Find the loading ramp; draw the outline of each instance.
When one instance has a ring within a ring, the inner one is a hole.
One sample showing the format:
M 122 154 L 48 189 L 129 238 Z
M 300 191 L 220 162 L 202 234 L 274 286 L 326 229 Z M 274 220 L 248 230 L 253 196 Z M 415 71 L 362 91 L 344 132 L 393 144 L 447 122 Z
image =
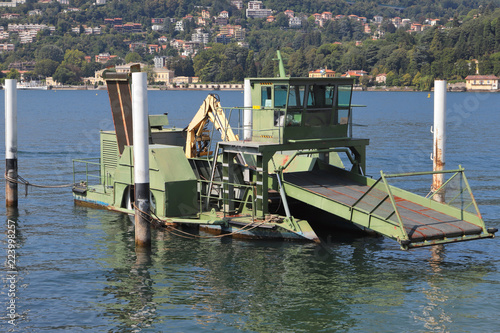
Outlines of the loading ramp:
M 283 173 L 284 186 L 287 196 L 314 206 L 339 217 L 398 241 L 403 249 L 484 238 L 493 237 L 496 230 L 487 230 L 479 212 L 462 169 L 450 171 L 445 173 L 454 173 L 448 182 L 447 204 L 437 202 L 428 197 L 423 197 L 401 189 L 388 184 L 387 179 L 393 177 L 409 176 L 431 174 L 431 172 L 397 175 L 385 175 L 381 172 L 381 177 L 377 180 L 354 174 L 341 169 L 333 167 L 327 170 L 318 170 L 302 172 Z M 441 191 L 445 190 L 444 186 Z

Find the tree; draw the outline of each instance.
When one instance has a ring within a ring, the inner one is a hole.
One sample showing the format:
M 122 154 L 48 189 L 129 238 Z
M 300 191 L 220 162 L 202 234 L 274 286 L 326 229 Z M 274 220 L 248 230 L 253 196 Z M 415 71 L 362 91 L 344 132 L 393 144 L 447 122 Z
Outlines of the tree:
M 6 79 L 14 79 L 19 80 L 21 76 L 19 72 L 15 69 L 11 69 L 8 74 L 7 73 Z
M 433 83 L 434 79 L 432 76 L 428 75 L 420 78 L 419 83 L 419 89 L 423 91 L 430 91 Z
M 401 70 L 406 71 L 409 65 L 409 61 L 407 56 L 407 52 L 405 49 L 399 48 L 391 53 L 391 54 L 386 60 L 385 58 L 385 63 L 388 68 L 395 71 L 395 72 L 399 72 Z
M 388 33 L 395 33 L 396 31 L 396 27 L 391 23 L 393 22 L 388 21 L 384 21 L 380 27 Z
M 412 84 L 413 86 L 417 86 L 418 87 L 420 83 L 421 77 L 421 76 L 420 72 L 417 72 L 417 73 L 412 80 Z
M 470 64 L 466 61 L 462 59 L 459 59 L 454 65 L 453 75 L 457 76 L 461 79 L 463 79 L 470 74 L 472 74 L 475 72 L 471 70 L 471 68 Z
M 366 66 L 366 60 L 364 56 L 359 51 L 357 47 L 352 46 L 349 49 L 346 53 L 344 53 L 342 57 L 342 61 L 341 65 L 339 69 L 342 71 L 353 70 L 357 70 L 368 69 Z
M 254 59 L 254 53 L 253 51 L 249 51 L 247 57 L 245 61 L 245 70 L 246 68 L 245 76 L 248 77 L 256 77 L 257 75 L 257 70 Z
M 276 16 L 276 24 L 280 27 L 288 27 L 289 23 L 289 18 L 282 12 Z
M 399 84 L 399 78 L 397 74 L 392 71 L 391 71 L 387 74 L 386 81 L 386 85 L 389 86 L 398 86 Z
M 291 55 L 289 61 L 288 60 L 289 70 L 289 74 L 293 77 L 307 77 L 308 73 L 308 68 L 305 56 L 304 55 L 303 49 L 299 49 Z
M 275 61 L 271 59 L 273 58 L 271 57 L 266 57 L 263 63 L 262 67 L 260 71 L 260 76 L 267 77 L 271 77 L 275 76 L 275 72 L 278 70 L 275 71 Z
M 85 58 L 85 54 L 77 49 L 73 50 L 67 50 L 64 56 L 64 60 L 62 64 L 65 65 L 71 65 L 75 66 L 81 70 L 85 66 L 86 62 Z
M 193 67 L 193 62 L 190 58 L 186 58 L 176 57 L 174 58 L 170 58 L 167 62 L 167 68 L 174 71 L 176 77 L 177 76 L 193 76 L 195 75 Z
M 43 60 L 38 60 L 35 65 L 35 74 L 41 76 L 45 77 L 49 77 L 53 75 L 59 65 L 60 64 L 56 61 L 49 59 L 41 59 Z
M 374 66 L 378 60 L 377 55 L 379 49 L 378 49 L 377 45 L 373 44 L 368 44 L 364 49 L 364 55 L 366 63 L 369 66 Z
M 412 78 L 410 74 L 407 73 L 403 75 L 400 81 L 400 84 L 403 86 L 410 86 L 411 84 Z
M 141 56 L 136 52 L 129 52 L 125 57 L 125 62 L 128 63 L 135 63 L 140 62 L 143 60 Z
M 104 65 L 104 67 L 115 67 L 115 66 L 123 64 L 123 60 L 120 58 L 118 56 L 107 61 Z
M 83 77 L 93 77 L 95 74 L 95 72 L 100 70 L 104 68 L 104 67 L 101 63 L 97 62 L 89 62 L 91 63 L 86 63 L 84 66 L 82 74 Z
M 74 70 L 74 68 L 70 68 L 69 66 L 61 64 L 62 65 L 59 65 L 54 74 L 53 77 L 54 80 L 62 84 L 77 84 L 81 83 L 80 78 Z
M 442 51 L 444 40 L 443 34 L 441 32 L 437 27 L 434 32 L 433 38 L 430 44 L 430 49 L 433 54 L 437 55 L 441 49 Z
M 372 82 L 370 77 L 366 76 L 361 76 L 363 77 L 360 77 L 359 81 L 362 86 L 368 86 L 372 85 Z
M 60 63 L 63 61 L 64 57 L 64 53 L 62 49 L 55 45 L 45 45 L 38 49 L 35 53 L 35 58 L 37 61 L 44 60 L 51 60 Z

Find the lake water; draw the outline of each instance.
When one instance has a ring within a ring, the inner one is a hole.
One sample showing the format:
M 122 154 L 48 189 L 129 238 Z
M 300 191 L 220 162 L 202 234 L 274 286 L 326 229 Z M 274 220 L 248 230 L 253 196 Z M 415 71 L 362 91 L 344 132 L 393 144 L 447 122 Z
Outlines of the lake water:
M 324 244 L 233 240 L 229 239 L 185 239 L 161 232 L 153 232 L 152 255 L 135 254 L 133 227 L 127 216 L 111 212 L 74 206 L 70 189 L 32 189 L 24 198 L 24 187 L 19 187 L 19 211 L 8 217 L 4 205 L 4 185 L 2 181 L 0 196 L 5 223 L 0 238 L 0 256 L 3 262 L 0 289 L 0 331 L 25 332 L 235 332 L 498 332 L 498 310 L 500 306 L 500 249 L 496 239 L 451 244 L 443 247 L 401 251 L 395 241 L 381 238 L 355 238 L 327 239 Z M 99 156 L 99 129 L 112 129 L 109 101 L 105 91 L 18 91 L 19 175 L 35 184 L 60 184 L 73 182 L 71 159 Z M 369 106 L 354 110 L 354 137 L 369 137 L 367 173 L 376 177 L 381 169 L 389 173 L 431 170 L 433 98 L 426 93 L 382 92 L 354 92 L 353 103 Z M 500 160 L 495 152 L 500 142 L 500 94 L 448 93 L 448 114 L 447 169 L 464 168 L 488 227 L 500 227 Z M 197 110 L 207 92 L 149 91 L 150 114 L 168 112 L 171 124 L 184 127 Z M 8 252 L 8 227 L 15 230 L 15 277 L 9 281 Z M 242 106 L 242 92 L 219 92 L 223 106 Z M 0 106 L 5 102 L 0 92 Z M 1 116 L 2 139 L 4 126 Z

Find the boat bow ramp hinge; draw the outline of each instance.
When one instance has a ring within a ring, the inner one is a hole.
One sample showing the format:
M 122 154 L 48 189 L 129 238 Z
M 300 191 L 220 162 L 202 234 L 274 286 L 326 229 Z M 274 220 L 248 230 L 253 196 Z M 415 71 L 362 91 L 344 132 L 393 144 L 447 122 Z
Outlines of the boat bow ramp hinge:
M 73 193 L 80 194 L 85 194 L 87 191 L 87 185 L 85 183 L 81 183 L 79 184 L 75 184 L 72 189 Z

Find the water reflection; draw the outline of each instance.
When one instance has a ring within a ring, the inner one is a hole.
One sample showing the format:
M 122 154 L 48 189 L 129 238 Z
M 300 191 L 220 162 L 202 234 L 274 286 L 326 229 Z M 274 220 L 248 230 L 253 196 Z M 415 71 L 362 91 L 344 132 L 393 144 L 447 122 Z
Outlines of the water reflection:
M 158 332 L 234 331 L 281 332 L 365 332 L 494 331 L 498 325 L 497 310 L 500 306 L 497 239 L 448 245 L 434 260 L 431 250 L 423 249 L 402 252 L 394 241 L 367 238 L 355 239 L 333 238 L 322 247 L 313 244 L 250 242 L 229 239 L 184 240 L 165 233 L 156 233 L 150 258 L 142 258 L 135 252 L 132 222 L 122 215 L 99 210 L 74 208 L 70 192 L 35 190 L 22 200 L 21 218 L 17 217 L 16 236 L 21 245 L 17 255 L 22 280 L 18 287 L 20 310 L 17 331 L 46 332 L 58 331 L 123 332 L 144 330 Z M 98 145 L 89 144 L 102 128 L 95 119 L 109 119 L 109 102 L 105 93 L 69 92 L 25 92 L 23 99 L 32 121 L 24 123 L 26 135 L 20 138 L 20 144 L 28 148 L 23 154 L 24 178 L 34 180 L 63 177 L 65 183 L 71 180 L 69 158 L 94 157 L 100 153 Z M 422 170 L 428 166 L 428 149 L 432 144 L 428 129 L 432 118 L 420 102 L 419 93 L 361 93 L 362 99 L 354 103 L 380 107 L 378 111 L 371 108 L 355 110 L 355 121 L 369 126 L 356 128 L 356 137 L 370 137 L 368 174 L 377 175 L 381 169 L 389 173 Z M 455 127 L 455 137 L 469 140 L 450 140 L 449 166 L 464 163 L 481 210 L 492 227 L 498 227 L 498 178 L 497 158 L 491 152 L 498 139 L 498 95 L 488 94 L 491 102 L 473 114 L 476 126 Z M 183 124 L 198 108 L 207 93 L 151 92 L 150 107 L 158 106 L 156 113 L 170 111 L 171 123 Z M 4 310 L 0 309 L 0 332 L 8 329 Z M 237 91 L 234 104 L 221 94 L 224 105 L 238 105 L 242 94 Z M 6 225 L 2 237 L 2 257 L 6 259 Z M 3 283 L 0 299 L 2 306 L 8 297 Z M 87 100 L 68 109 L 66 101 Z M 449 98 L 468 98 L 471 94 L 451 94 Z M 166 109 L 164 105 L 181 105 L 187 109 Z M 417 107 L 416 113 L 410 108 L 393 108 L 402 104 Z M 67 140 L 75 137 L 75 127 L 84 139 Z M 485 133 L 491 138 L 485 143 L 478 141 Z M 62 119 L 69 126 L 63 126 L 51 119 Z M 56 163 L 58 174 L 53 174 Z
M 427 261 L 429 266 L 426 270 L 429 274 L 426 274 L 427 285 L 422 292 L 426 299 L 426 304 L 421 307 L 421 314 L 417 314 L 413 317 L 418 321 L 423 322 L 425 328 L 431 331 L 435 331 L 442 332 L 446 331 L 447 325 L 445 324 L 452 322 L 451 318 L 445 311 L 444 307 L 449 299 L 447 295 L 441 288 L 443 277 L 441 266 L 444 260 L 445 252 L 443 245 L 436 245 L 429 248 L 430 255 Z
M 127 215 L 115 214 L 115 219 L 110 219 L 107 215 L 103 222 L 103 228 L 107 233 L 101 244 L 101 249 L 105 254 L 101 264 L 109 270 L 105 273 L 105 285 L 102 291 L 105 302 L 99 302 L 99 306 L 104 308 L 104 315 L 112 320 L 119 331 L 138 331 L 151 326 L 155 319 L 156 305 L 153 300 L 154 296 L 153 280 L 150 273 L 150 269 L 152 265 L 151 251 L 146 249 L 134 249 L 134 242 L 133 227 Z
M 206 329 L 217 330 L 238 330 L 259 332 L 284 331 L 304 332 L 317 331 L 346 331 L 352 328 L 369 328 L 373 331 L 397 330 L 402 321 L 417 330 L 441 331 L 448 330 L 453 317 L 448 308 L 450 304 L 448 281 L 451 267 L 445 265 L 443 248 L 435 247 L 430 250 L 402 251 L 390 241 L 379 238 L 327 238 L 323 244 L 293 243 L 223 239 L 185 239 L 166 232 L 153 231 L 152 253 L 135 252 L 132 222 L 127 217 L 117 214 L 103 218 L 100 226 L 106 234 L 99 244 L 102 256 L 99 260 L 104 270 L 105 280 L 98 306 L 116 329 L 138 331 L 146 329 L 181 332 Z M 399 317 L 398 321 L 388 321 L 389 314 Z M 463 283 L 466 292 L 472 285 Z M 452 273 L 461 266 L 451 268 Z M 427 269 L 421 265 L 427 262 Z
M 5 296 L 5 300 L 2 300 L 2 305 L 0 315 L 0 319 L 5 326 L 3 327 L 8 327 L 8 331 L 12 331 L 23 317 L 26 320 L 27 314 L 22 308 L 23 305 L 20 296 L 23 278 L 22 270 L 20 268 L 20 250 L 25 242 L 21 229 L 19 221 L 19 211 L 17 207 L 6 207 L 6 218 L 2 242 L 2 255 L 5 256 L 3 262 L 2 284 L 1 294 Z

